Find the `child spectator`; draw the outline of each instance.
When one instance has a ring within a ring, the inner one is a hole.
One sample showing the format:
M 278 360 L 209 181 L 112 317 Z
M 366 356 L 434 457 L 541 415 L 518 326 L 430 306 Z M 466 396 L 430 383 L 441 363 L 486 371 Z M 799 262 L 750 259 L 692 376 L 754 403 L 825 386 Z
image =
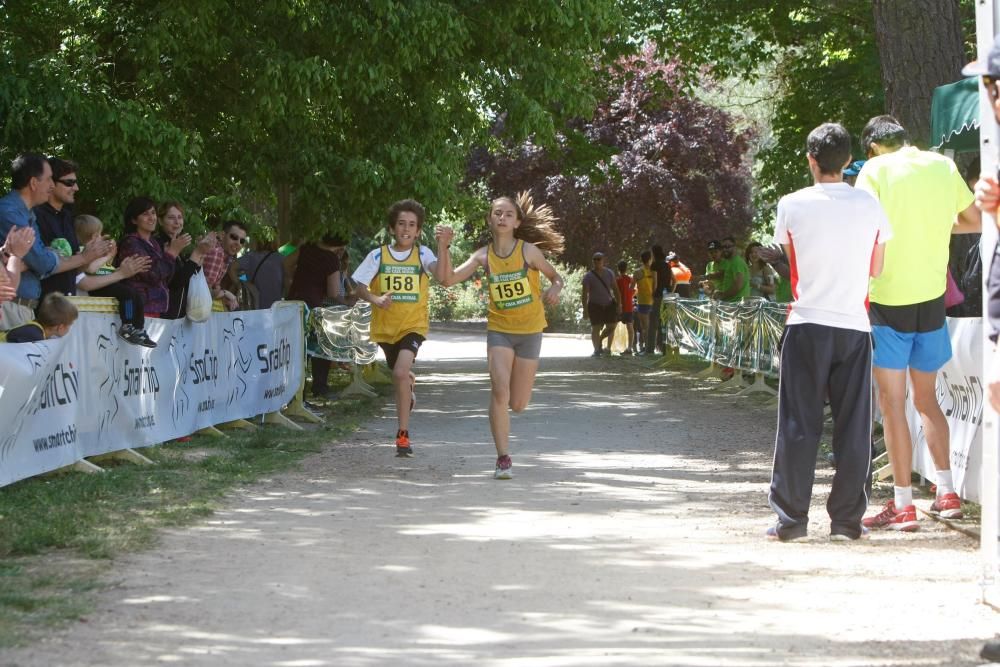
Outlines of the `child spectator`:
M 79 293 L 97 297 L 109 297 L 117 299 L 121 325 L 118 330 L 118 336 L 130 344 L 153 348 L 157 345 L 148 335 L 144 327 L 144 303 L 141 295 L 133 288 L 123 281 L 149 269 L 152 262 L 150 257 L 142 255 L 132 255 L 125 257 L 117 268 L 111 264 L 117 250 L 113 247 L 108 254 L 95 260 L 83 268 L 83 272 L 77 276 L 77 285 Z M 82 246 L 101 235 L 103 223 L 92 215 L 80 215 L 74 219 L 75 233 Z
M 659 326 L 659 321 L 653 321 L 651 315 L 653 308 L 654 294 L 658 291 L 657 274 L 652 268 L 653 254 L 648 250 L 644 250 L 640 255 L 642 266 L 634 275 L 634 280 L 636 287 L 636 326 L 641 343 L 641 354 L 650 354 L 654 352 L 655 338 L 653 327 Z
M 65 336 L 78 317 L 78 311 L 75 305 L 59 292 L 53 292 L 43 298 L 36 312 L 36 318 L 7 332 L 6 341 L 10 343 L 17 343 L 36 342 L 52 338 L 59 338 Z
M 350 275 L 350 259 L 349 252 L 345 249 L 340 258 L 341 270 L 334 274 L 335 284 L 335 293 L 332 299 L 335 303 L 352 307 L 357 303 L 358 297 L 356 292 L 357 288 L 357 284 Z
M 623 259 L 617 264 L 618 274 L 616 280 L 622 299 L 620 321 L 626 326 L 628 334 L 628 347 L 621 355 L 628 356 L 636 354 L 635 333 L 633 319 L 635 288 L 635 281 L 628 273 L 628 263 Z

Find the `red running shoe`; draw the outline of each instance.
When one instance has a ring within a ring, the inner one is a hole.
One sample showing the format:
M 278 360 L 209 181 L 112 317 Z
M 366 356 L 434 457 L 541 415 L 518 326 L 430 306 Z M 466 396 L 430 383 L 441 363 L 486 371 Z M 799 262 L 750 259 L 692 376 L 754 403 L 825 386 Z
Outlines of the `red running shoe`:
M 897 510 L 893 500 L 889 500 L 882 511 L 875 516 L 864 518 L 861 524 L 867 529 L 890 529 L 905 532 L 915 532 L 919 527 L 916 515 L 916 508 L 912 504 Z
M 931 506 L 930 510 L 943 518 L 950 519 L 961 519 L 963 515 L 961 508 L 961 501 L 956 492 L 939 495 Z
M 396 441 L 396 457 L 413 457 L 413 450 L 410 444 L 408 433 L 406 430 L 401 430 L 397 432 Z

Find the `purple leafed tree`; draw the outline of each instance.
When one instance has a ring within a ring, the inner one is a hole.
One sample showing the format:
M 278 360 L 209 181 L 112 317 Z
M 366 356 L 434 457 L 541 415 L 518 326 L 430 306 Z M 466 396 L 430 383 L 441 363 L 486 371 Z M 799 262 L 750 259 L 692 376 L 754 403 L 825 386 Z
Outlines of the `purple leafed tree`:
M 654 61 L 650 50 L 641 57 L 629 58 L 608 74 L 609 93 L 590 120 L 576 120 L 563 130 L 554 149 L 544 149 L 528 141 L 496 154 L 475 152 L 469 162 L 469 180 L 485 180 L 491 195 L 511 194 L 528 188 L 537 202 L 549 204 L 558 216 L 568 246 L 563 260 L 587 266 L 594 250 L 606 251 L 616 263 L 619 258 L 637 259 L 638 253 L 656 243 L 676 252 L 691 267 L 704 265 L 706 241 L 731 235 L 744 239 L 750 231 L 752 215 L 749 158 L 750 132 L 736 130 L 729 114 L 684 95 L 673 64 Z

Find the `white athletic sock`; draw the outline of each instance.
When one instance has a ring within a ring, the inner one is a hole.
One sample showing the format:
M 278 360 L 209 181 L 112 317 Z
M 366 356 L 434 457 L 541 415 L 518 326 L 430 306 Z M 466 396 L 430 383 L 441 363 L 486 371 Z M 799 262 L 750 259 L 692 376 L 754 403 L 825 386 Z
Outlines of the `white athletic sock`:
M 949 468 L 948 470 L 937 470 L 936 473 L 937 486 L 936 495 L 939 497 L 945 494 L 955 492 L 953 480 L 952 472 Z
M 895 499 L 894 500 L 896 509 L 899 510 L 905 507 L 913 504 L 912 499 L 912 486 L 901 487 L 899 486 L 894 486 Z

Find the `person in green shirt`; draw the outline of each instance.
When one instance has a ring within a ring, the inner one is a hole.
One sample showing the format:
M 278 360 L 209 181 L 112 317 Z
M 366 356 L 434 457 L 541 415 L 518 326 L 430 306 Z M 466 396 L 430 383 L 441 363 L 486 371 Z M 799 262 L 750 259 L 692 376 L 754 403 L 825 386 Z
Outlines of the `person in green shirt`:
M 716 285 L 712 277 L 716 275 L 718 262 L 720 261 L 720 242 L 716 240 L 710 240 L 707 245 L 708 261 L 706 264 L 704 275 L 697 277 L 696 282 L 705 294 L 709 295 L 715 290 Z
M 749 269 L 741 254 L 736 251 L 735 239 L 730 236 L 722 240 L 721 245 L 723 259 L 719 262 L 716 268 L 716 273 L 720 274 L 717 287 L 712 298 L 728 302 L 737 302 L 750 295 Z

